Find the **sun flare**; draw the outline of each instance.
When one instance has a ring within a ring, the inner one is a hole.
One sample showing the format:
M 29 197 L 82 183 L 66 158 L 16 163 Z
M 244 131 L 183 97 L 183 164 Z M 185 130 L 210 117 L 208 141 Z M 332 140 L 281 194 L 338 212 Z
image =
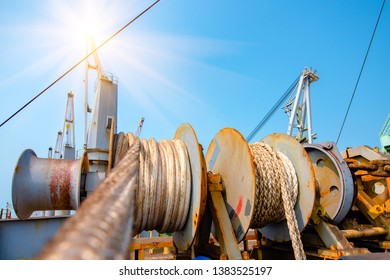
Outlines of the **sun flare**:
M 132 107 L 138 107 L 142 113 L 157 116 L 158 121 L 164 119 L 167 124 L 190 113 L 184 105 L 179 108 L 171 109 L 172 104 L 191 104 L 191 107 L 206 107 L 204 101 L 192 92 L 188 91 L 187 86 L 184 82 L 190 77 L 192 72 L 201 73 L 205 71 L 219 71 L 208 68 L 207 63 L 202 62 L 202 58 L 208 56 L 212 50 L 218 49 L 218 54 L 226 49 L 226 44 L 205 38 L 201 38 L 164 34 L 143 29 L 139 26 L 111 40 L 98 51 L 102 69 L 106 73 L 112 74 L 119 79 L 122 96 L 126 95 Z M 145 7 L 141 5 L 134 5 L 128 2 L 109 2 L 105 0 L 85 1 L 59 1 L 49 0 L 43 12 L 45 16 L 31 26 L 22 26 L 32 39 L 32 44 L 25 47 L 30 51 L 39 51 L 39 64 L 28 65 L 25 71 L 21 71 L 10 78 L 13 82 L 30 71 L 34 74 L 41 73 L 35 68 L 45 69 L 55 78 L 91 51 L 90 42 L 92 36 L 96 47 L 100 45 L 132 19 L 136 17 Z M 77 86 L 84 81 L 84 62 L 77 69 L 80 79 L 72 82 Z M 92 57 L 90 66 L 95 66 L 94 58 Z M 93 83 L 95 76 L 89 80 Z M 42 41 L 46 44 L 42 49 Z M 85 89 L 79 86 L 79 91 Z
M 79 35 L 80 38 L 86 38 L 86 40 L 93 38 L 95 41 L 100 42 L 104 40 L 104 34 L 103 29 L 104 31 L 105 27 L 103 23 L 106 21 L 102 20 L 99 20 L 97 15 L 94 11 L 88 10 L 88 11 L 81 24 L 82 26 L 80 30 L 81 31 Z

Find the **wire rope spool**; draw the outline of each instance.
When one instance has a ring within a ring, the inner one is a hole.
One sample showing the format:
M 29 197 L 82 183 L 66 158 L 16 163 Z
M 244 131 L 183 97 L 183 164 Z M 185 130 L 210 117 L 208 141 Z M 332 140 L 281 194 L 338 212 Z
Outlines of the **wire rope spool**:
M 207 195 L 207 176 L 204 157 L 193 128 L 188 124 L 182 124 L 177 130 L 173 140 L 163 140 L 158 142 L 154 139 L 141 139 L 139 178 L 134 201 L 135 205 L 134 233 L 139 233 L 145 230 L 155 230 L 162 233 L 173 232 L 174 241 L 177 248 L 184 251 L 188 249 L 192 244 L 201 218 L 206 207 Z M 133 142 L 134 135 L 130 133 L 119 133 L 116 137 L 114 167 L 119 162 L 129 148 L 129 143 Z
M 173 234 L 173 239 L 176 246 L 179 250 L 185 251 L 190 247 L 194 239 L 206 207 L 207 197 L 207 170 L 205 160 L 203 153 L 203 147 L 198 142 L 198 140 L 194 130 L 191 125 L 185 123 L 178 128 L 173 139 L 179 139 L 183 141 L 187 148 L 191 172 L 191 189 L 190 206 L 186 223 L 183 230 Z
M 351 208 L 354 200 L 354 185 L 352 175 L 346 163 L 342 158 L 336 147 L 336 144 L 332 142 L 325 142 L 318 144 L 305 144 L 304 147 L 310 158 L 314 169 L 317 185 L 317 199 L 326 212 L 327 216 L 335 222 L 340 223 L 345 217 Z
M 225 128 L 218 132 L 211 142 L 206 155 L 206 161 L 208 170 L 214 173 L 218 173 L 222 176 L 222 180 L 225 191 L 224 196 L 227 208 L 233 227 L 238 242 L 242 241 L 249 228 L 262 224 L 255 220 L 259 208 L 270 207 L 264 204 L 259 207 L 259 187 L 256 181 L 257 164 L 255 162 L 257 155 L 254 155 L 251 147 L 237 130 L 230 128 Z M 315 198 L 315 179 L 313 170 L 310 159 L 301 145 L 294 139 L 288 135 L 280 134 L 273 134 L 261 140 L 264 146 L 268 146 L 270 151 L 273 150 L 277 157 L 291 165 L 296 174 L 298 192 L 290 200 L 297 199 L 293 206 L 297 222 L 297 227 L 301 232 L 310 220 Z M 265 225 L 263 223 L 259 229 L 267 238 L 276 241 L 281 242 L 290 240 L 289 230 L 285 218 L 277 215 L 272 218 L 273 222 Z M 279 178 L 274 177 L 270 187 L 277 187 Z M 268 166 L 270 171 L 273 171 L 271 166 Z M 272 207 L 283 207 L 281 206 L 271 206 Z M 278 196 L 282 196 L 279 191 Z

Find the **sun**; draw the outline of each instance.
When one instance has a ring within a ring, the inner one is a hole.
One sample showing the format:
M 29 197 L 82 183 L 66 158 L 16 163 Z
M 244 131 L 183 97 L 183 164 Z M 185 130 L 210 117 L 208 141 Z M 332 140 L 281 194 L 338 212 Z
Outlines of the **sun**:
M 106 0 L 82 1 L 71 0 L 65 1 L 46 0 L 43 10 L 44 17 L 40 18 L 35 26 L 29 26 L 29 34 L 38 44 L 32 50 L 39 49 L 45 59 L 38 60 L 39 65 L 33 65 L 26 70 L 44 68 L 56 78 L 54 70 L 61 74 L 77 62 L 84 60 L 75 69 L 75 79 L 69 80 L 74 89 L 79 86 L 78 92 L 82 92 L 85 87 L 79 87 L 81 83 L 85 84 L 84 80 L 86 65 L 96 66 L 95 59 L 91 54 L 90 40 L 93 36 L 94 45 L 98 48 L 99 57 L 103 72 L 115 75 L 120 83 L 122 96 L 127 95 L 126 100 L 131 100 L 131 106 L 140 108 L 141 114 L 147 113 L 160 121 L 163 120 L 167 127 L 174 127 L 172 120 L 180 119 L 189 112 L 184 105 L 180 109 L 171 110 L 170 106 L 179 102 L 184 103 L 199 104 L 199 108 L 206 105 L 193 93 L 188 91 L 186 86 L 181 81 L 177 82 L 176 75 L 190 75 L 182 69 L 198 72 L 211 71 L 207 64 L 203 65 L 198 58 L 208 54 L 210 49 L 215 49 L 214 42 L 207 39 L 186 37 L 156 32 L 152 32 L 141 25 L 135 26 L 132 30 L 115 37 L 115 40 L 107 40 L 131 20 L 137 17 L 146 7 L 135 1 L 110 1 Z M 91 72 L 91 90 L 95 79 L 95 73 Z M 43 51 L 41 42 L 45 43 Z M 173 112 L 168 116 L 166 112 Z M 15 75 L 14 80 L 20 77 Z
M 104 39 L 103 36 L 104 25 L 102 24 L 103 20 L 98 20 L 98 15 L 93 11 L 89 9 L 86 14 L 81 25 L 82 25 L 80 37 L 83 37 L 87 39 L 85 40 L 89 40 L 93 39 L 95 41 L 100 42 Z
M 64 48 L 74 53 L 85 54 L 86 46 L 92 37 L 98 46 L 101 43 L 113 33 L 113 30 L 116 30 L 122 18 L 119 4 L 113 4 L 106 0 L 99 0 L 91 1 L 87 0 L 85 1 L 48 1 L 48 5 L 45 6 L 46 10 L 45 15 L 49 18 L 45 19 L 53 24 L 49 26 L 45 26 L 45 31 L 52 30 L 50 40 L 60 42 Z

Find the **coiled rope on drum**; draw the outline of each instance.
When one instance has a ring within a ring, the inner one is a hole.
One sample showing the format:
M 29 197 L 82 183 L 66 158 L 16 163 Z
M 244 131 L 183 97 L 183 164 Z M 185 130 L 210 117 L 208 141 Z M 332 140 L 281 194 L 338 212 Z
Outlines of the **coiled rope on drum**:
M 189 213 L 191 193 L 191 170 L 187 148 L 183 141 L 178 139 L 172 140 L 163 140 L 159 142 L 152 138 L 147 140 L 142 138 L 141 143 L 139 177 L 139 181 L 135 196 L 135 200 L 134 233 L 139 233 L 145 230 L 156 230 L 159 232 L 172 232 L 181 231 L 184 227 Z M 131 132 L 125 135 L 121 133 L 117 136 L 114 166 L 129 147 L 128 143 L 132 143 L 134 136 Z
M 286 218 L 294 253 L 296 259 L 306 259 L 305 252 L 304 252 L 294 208 L 298 195 L 298 182 L 296 173 L 293 165 L 287 156 L 268 145 L 262 142 L 257 142 L 249 145 L 254 161 L 256 176 L 256 195 L 254 211 L 254 215 L 251 221 L 251 228 L 261 228 L 271 223 L 279 222 Z

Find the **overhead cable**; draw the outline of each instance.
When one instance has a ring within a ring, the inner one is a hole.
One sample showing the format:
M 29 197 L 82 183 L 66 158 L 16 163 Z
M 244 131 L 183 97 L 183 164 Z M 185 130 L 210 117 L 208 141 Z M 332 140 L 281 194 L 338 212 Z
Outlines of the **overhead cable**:
M 359 74 L 349 103 L 347 110 L 345 114 L 344 119 L 337 138 L 336 144 L 337 144 L 340 138 L 342 132 L 352 104 L 358 85 L 359 84 L 362 73 L 365 66 L 366 61 L 376 32 L 381 16 L 385 4 L 385 0 L 384 0 L 381 7 L 376 23 L 376 24 L 371 37 L 368 48 L 365 55 Z
M 161 0 L 157 0 L 125 25 L 117 31 L 102 43 L 75 64 L 59 77 L 53 82 L 24 105 L 4 121 L 0 124 L 0 128 L 1 127 L 13 118 L 38 98 L 63 78 L 88 58 L 111 40 L 125 29 L 139 18 L 148 11 Z

